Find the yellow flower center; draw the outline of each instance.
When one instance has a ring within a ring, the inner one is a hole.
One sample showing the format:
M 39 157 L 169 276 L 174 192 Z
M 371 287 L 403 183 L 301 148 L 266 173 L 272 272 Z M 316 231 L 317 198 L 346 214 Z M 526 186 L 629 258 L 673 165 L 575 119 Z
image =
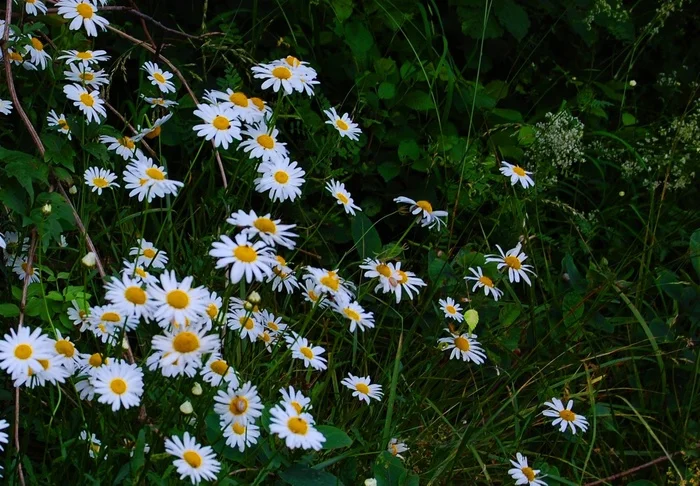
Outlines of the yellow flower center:
M 48 360 L 41 359 L 37 360 L 42 366 L 44 370 L 48 370 L 50 366 L 50 364 L 49 360 Z
M 65 356 L 69 358 L 73 357 L 75 352 L 75 348 L 73 344 L 69 341 L 65 340 L 58 340 L 55 345 L 56 352 Z
M 23 57 L 18 53 L 16 52 L 11 52 L 9 55 L 11 60 L 18 61 L 16 62 L 21 62 L 23 61 Z
M 44 49 L 43 43 L 38 39 L 34 37 L 31 38 L 31 43 L 34 49 L 41 51 Z
M 271 72 L 272 76 L 279 79 L 284 80 L 290 79 L 292 75 L 291 71 L 287 68 L 282 66 L 279 66 L 274 68 Z
M 286 261 L 282 256 L 278 255 L 276 255 L 276 259 L 278 262 L 280 266 L 285 266 L 287 262 Z
M 354 321 L 360 321 L 361 317 L 359 313 L 354 310 L 350 308 L 347 308 L 343 309 L 343 313 L 351 320 Z
M 338 128 L 343 131 L 347 131 L 349 129 L 349 125 L 344 121 L 341 119 L 337 119 L 335 123 Z
M 365 395 L 369 393 L 370 391 L 369 387 L 366 384 L 362 383 L 357 383 L 355 386 L 356 390 Z
M 308 429 L 308 425 L 307 421 L 300 417 L 292 417 L 288 419 L 288 427 L 291 432 L 298 435 L 306 435 Z
M 335 273 L 336 272 L 328 272 L 328 274 L 321 278 L 320 281 L 321 284 L 335 291 L 339 290 L 340 283 L 339 279 Z
M 486 276 L 481 276 L 478 281 L 487 287 L 492 288 L 494 287 L 493 281 L 488 277 Z
M 213 303 L 212 303 L 208 305 L 206 312 L 208 316 L 212 319 L 214 319 L 218 314 L 219 310 L 217 306 Z
M 93 353 L 88 360 L 89 365 L 93 367 L 98 367 L 102 365 L 103 361 L 101 355 L 98 353 Z
M 396 456 L 398 453 L 398 446 L 395 444 L 390 444 L 391 452 L 392 455 Z
M 15 349 L 14 353 L 15 357 L 21 360 L 25 360 L 31 357 L 33 353 L 33 350 L 31 346 L 27 344 L 19 344 Z
M 533 469 L 529 467 L 524 467 L 520 469 L 522 470 L 521 471 L 526 478 L 530 482 L 534 481 L 535 477 L 536 477 L 535 473 Z
M 433 209 L 431 204 L 427 201 L 423 200 L 420 200 L 416 202 L 416 206 L 417 206 L 425 211 L 429 213 L 432 213 Z
M 461 336 L 460 336 L 456 338 L 455 337 L 454 343 L 455 347 L 457 347 L 460 351 L 467 352 L 469 351 L 471 346 L 470 345 L 469 341 L 465 338 Z
M 77 4 L 76 9 L 79 15 L 86 19 L 89 19 L 93 17 L 93 10 L 91 6 L 87 3 L 84 2 L 84 3 Z
M 244 435 L 246 431 L 246 427 L 241 424 L 235 421 L 232 425 L 232 431 L 238 435 Z
M 267 331 L 263 331 L 263 332 L 260 336 L 259 334 L 259 339 L 263 340 L 266 343 L 270 343 L 272 338 L 271 337 Z
M 166 300 L 169 305 L 177 309 L 183 309 L 188 307 L 190 300 L 189 295 L 184 290 L 176 289 L 169 292 L 166 297 Z
M 132 140 L 132 139 L 127 136 L 125 136 L 117 140 L 120 145 L 129 149 L 132 150 L 135 148 L 135 144 Z
M 215 373 L 219 375 L 224 376 L 226 372 L 229 368 L 229 366 L 227 362 L 223 360 L 218 360 L 213 362 L 210 366 L 211 370 L 215 372 Z
M 114 312 L 107 312 L 102 315 L 102 321 L 113 322 L 119 322 L 121 321 L 121 317 L 118 313 Z
M 316 302 L 319 298 L 319 297 L 313 290 L 309 290 L 307 296 L 314 302 Z
M 391 270 L 388 265 L 382 263 L 378 265 L 377 265 L 375 269 L 379 274 L 387 278 L 391 277 L 392 273 L 391 274 Z
M 164 172 L 155 167 L 150 167 L 144 172 L 151 178 L 157 180 L 164 180 L 165 178 Z
M 137 275 L 143 279 L 144 279 L 148 277 L 148 273 L 142 268 L 141 267 L 137 267 L 134 271 L 136 275 Z
M 109 183 L 105 178 L 101 177 L 94 177 L 92 181 L 94 186 L 98 187 L 99 188 L 104 188 L 108 187 Z
M 297 413 L 301 413 L 303 408 L 300 403 L 296 401 L 292 401 L 290 404 L 296 411 Z
M 284 171 L 280 170 L 274 173 L 274 180 L 280 184 L 286 184 L 289 179 L 289 175 Z
M 301 65 L 301 61 L 297 58 L 293 56 L 289 55 L 290 56 L 287 56 L 285 60 L 286 60 L 287 64 L 293 67 L 297 67 Z
M 247 410 L 248 406 L 248 402 L 246 398 L 242 396 L 235 396 L 230 402 L 229 407 L 229 411 L 234 415 L 240 415 L 244 414 Z
M 153 139 L 157 137 L 161 134 L 162 129 L 161 126 L 157 126 L 154 128 L 144 136 L 148 139 Z
M 408 276 L 405 271 L 399 270 L 398 269 L 399 277 L 398 283 L 400 284 L 404 284 L 408 282 Z
M 274 222 L 268 218 L 263 217 L 255 219 L 253 226 L 263 233 L 276 234 L 276 226 Z
M 65 130 L 69 130 L 70 128 L 66 120 L 64 119 L 59 119 L 58 121 L 58 125 L 61 129 Z
M 340 192 L 337 192 L 336 194 L 336 198 L 341 201 L 344 205 L 346 205 L 350 202 L 349 201 L 348 197 L 344 194 Z
M 572 422 L 575 420 L 576 416 L 572 411 L 564 409 L 559 412 L 559 415 L 561 419 L 568 422 Z
M 259 145 L 268 150 L 269 150 L 273 149 L 275 145 L 275 141 L 271 136 L 266 134 L 262 134 L 257 137 L 257 141 Z
M 187 331 L 181 333 L 177 335 L 173 341 L 173 347 L 177 352 L 182 353 L 188 353 L 197 350 L 200 346 L 199 339 L 196 334 Z
M 159 72 L 154 72 L 152 75 L 155 80 L 159 83 L 163 84 L 166 83 L 166 80 L 163 75 Z
M 21 264 L 21 267 L 24 272 L 30 274 L 28 275 L 32 275 L 34 274 L 34 270 L 33 267 L 28 269 L 28 264 L 29 263 L 25 262 Z
M 517 165 L 512 168 L 513 172 L 517 174 L 520 177 L 524 177 L 526 174 L 525 170 L 519 166 L 518 167 Z
M 202 465 L 202 459 L 201 455 L 196 452 L 191 450 L 188 450 L 183 453 L 183 459 L 192 467 L 196 469 Z
M 114 378 L 110 383 L 110 388 L 115 394 L 120 395 L 124 394 L 126 392 L 127 388 L 127 384 L 124 379 L 118 378 Z
M 228 130 L 230 127 L 230 123 L 229 119 L 223 116 L 219 115 L 218 115 L 213 119 L 212 124 L 217 130 Z
M 449 314 L 453 315 L 457 313 L 456 309 L 455 307 L 451 305 L 447 305 L 445 308 L 446 312 Z
M 146 303 L 147 297 L 146 293 L 141 287 L 135 286 L 129 286 L 125 291 L 124 295 L 127 301 L 137 305 L 142 305 Z
M 300 350 L 299 350 L 303 356 L 310 360 L 314 359 L 314 355 L 312 351 L 309 347 L 300 347 Z
M 90 94 L 86 93 L 82 93 L 80 96 L 80 102 L 86 106 L 91 108 L 94 104 L 94 99 Z
M 143 256 L 144 256 L 149 259 L 150 259 L 154 258 L 157 252 L 155 249 L 151 248 L 147 248 L 143 250 Z
M 87 60 L 92 59 L 93 56 L 91 52 L 87 51 L 79 51 L 81 52 L 77 52 L 76 57 L 82 60 Z
M 240 92 L 235 92 L 235 93 L 230 94 L 229 99 L 234 105 L 242 107 L 248 107 L 249 102 L 247 97 L 244 93 Z
M 92 81 L 95 77 L 95 75 L 93 73 L 89 72 L 84 72 L 80 74 L 79 73 L 79 78 L 87 82 Z
M 268 321 L 267 326 L 273 331 L 279 331 L 279 326 L 273 321 Z
M 239 246 L 234 249 L 233 253 L 236 259 L 246 263 L 251 263 L 257 260 L 257 254 L 256 250 L 249 246 Z
M 241 326 L 248 330 L 252 330 L 254 327 L 254 320 L 249 317 L 243 316 L 239 318 L 239 322 Z
M 264 100 L 263 102 L 260 98 L 254 97 L 250 99 L 250 100 L 259 111 L 264 111 L 265 105 Z
M 513 270 L 518 270 L 520 269 L 522 265 L 520 260 L 515 256 L 510 255 L 512 256 L 506 256 L 504 259 L 505 264 L 509 267 L 515 269 Z

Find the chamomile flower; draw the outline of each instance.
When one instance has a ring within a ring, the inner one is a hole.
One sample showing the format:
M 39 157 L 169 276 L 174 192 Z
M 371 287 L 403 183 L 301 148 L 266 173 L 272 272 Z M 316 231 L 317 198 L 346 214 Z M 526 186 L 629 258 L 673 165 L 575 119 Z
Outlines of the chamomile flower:
M 452 336 L 438 339 L 438 345 L 445 351 L 451 350 L 450 359 L 461 359 L 466 362 L 473 362 L 478 365 L 483 364 L 486 358 L 486 356 L 483 349 L 476 339 L 476 335 L 468 333 L 458 334 L 451 332 L 448 328 L 444 329 Z
M 220 91 L 214 91 L 213 94 L 217 100 L 221 100 L 223 105 L 231 107 L 243 122 L 250 124 L 260 120 L 260 111 L 244 93 L 240 92 L 235 92 L 229 88 L 225 93 Z
M 145 156 L 141 151 L 137 149 L 135 154 L 136 156 L 126 168 L 123 174 L 124 181 L 126 182 L 125 189 L 131 189 L 129 196 L 132 197 L 137 196 L 141 202 L 145 197 L 149 203 L 156 197 L 162 198 L 169 194 L 176 195 L 180 187 L 185 185 L 181 182 L 173 180 L 167 178 L 167 174 L 164 167 L 153 163 L 152 159 Z
M 97 27 L 99 27 L 104 31 L 109 23 L 106 19 L 96 14 L 98 10 L 96 6 L 87 0 L 60 0 L 55 4 L 58 8 L 58 14 L 62 16 L 68 20 L 72 20 L 69 25 L 69 30 L 77 30 L 83 27 L 89 37 L 97 37 Z
M 264 329 L 261 323 L 249 312 L 242 309 L 237 309 L 227 314 L 227 324 L 229 328 L 235 331 L 240 331 L 240 338 L 243 339 L 248 338 L 251 342 L 255 342 L 258 337 L 263 333 Z
M 501 161 L 502 165 L 499 170 L 503 175 L 510 178 L 511 185 L 516 185 L 519 181 L 523 188 L 534 187 L 534 182 L 530 176 L 533 173 L 526 171 L 518 165 L 514 165 L 504 161 Z
M 121 278 L 113 277 L 105 286 L 106 293 L 104 298 L 114 305 L 123 314 L 145 319 L 150 320 L 155 309 L 156 304 L 152 296 L 151 289 L 144 289 L 141 282 L 135 280 L 126 275 L 122 275 Z
M 302 293 L 304 296 L 305 301 L 309 302 L 322 308 L 330 306 L 328 298 L 326 300 L 325 294 L 312 278 L 308 278 L 304 281 L 304 285 L 302 288 Z
M 366 310 L 356 301 L 352 301 L 346 294 L 338 294 L 333 303 L 333 309 L 340 315 L 349 320 L 350 326 L 350 332 L 354 332 L 358 327 L 363 333 L 366 329 L 375 327 L 373 312 L 364 311 Z
M 131 247 L 129 254 L 131 256 L 137 256 L 137 263 L 149 268 L 158 269 L 164 269 L 166 264 L 168 263 L 168 257 L 166 252 L 157 248 L 150 242 L 144 239 L 139 239 L 137 247 Z
M 99 137 L 99 141 L 107 146 L 108 150 L 114 151 L 125 160 L 127 160 L 134 157 L 136 149 L 136 145 L 134 140 L 126 135 L 119 138 L 103 135 Z
M 352 197 L 346 189 L 344 184 L 331 179 L 330 181 L 326 183 L 326 188 L 336 200 L 338 204 L 342 205 L 347 214 L 355 215 L 355 210 L 362 211 L 362 210 L 359 206 L 355 205 Z
M 124 260 L 122 264 L 121 276 L 129 279 L 138 284 L 157 284 L 158 280 L 158 277 L 147 270 L 144 265 Z
M 64 50 L 65 55 L 57 57 L 60 59 L 65 59 L 67 64 L 77 63 L 86 66 L 97 64 L 100 62 L 109 60 L 110 58 L 104 50 L 98 50 L 94 51 L 88 50 L 84 51 L 70 50 Z
M 51 56 L 46 52 L 44 48 L 44 44 L 39 39 L 35 37 L 31 37 L 29 43 L 26 47 L 26 53 L 30 55 L 30 62 L 39 67 L 43 71 L 51 60 Z
M 221 105 L 217 106 L 204 104 L 199 104 L 193 114 L 202 119 L 206 123 L 195 125 L 193 129 L 199 137 L 203 137 L 208 141 L 213 139 L 215 147 L 223 146 L 226 150 L 233 139 L 241 140 L 240 121 L 238 116 L 232 108 Z
M 310 414 L 305 412 L 299 413 L 292 407 L 287 405 L 275 405 L 270 411 L 271 416 L 270 423 L 270 432 L 285 441 L 286 446 L 291 449 L 298 448 L 320 450 L 326 440 L 325 436 L 314 427 L 314 419 Z
M 178 102 L 171 100 L 167 100 L 163 98 L 157 97 L 148 97 L 142 94 L 141 96 L 147 103 L 151 105 L 151 109 L 152 108 L 162 107 L 168 109 L 174 106 L 178 106 Z
M 277 335 L 283 333 L 287 329 L 287 325 L 283 323 L 281 317 L 277 317 L 269 311 L 265 310 L 261 310 L 258 315 L 259 322 L 263 325 L 265 329 L 269 330 L 272 335 Z
M 208 321 L 213 323 L 218 320 L 223 303 L 222 297 L 218 296 L 216 292 L 210 292 L 208 298 L 205 303 L 206 305 L 206 314 Z
M 226 440 L 227 445 L 232 448 L 238 448 L 240 452 L 243 452 L 246 448 L 256 444 L 260 435 L 259 427 L 253 423 L 245 424 L 235 421 L 225 427 L 223 431 L 223 435 Z
M 57 115 L 55 111 L 52 109 L 47 117 L 48 126 L 53 127 L 58 127 L 58 132 L 68 136 L 68 140 L 72 140 L 71 130 L 66 118 L 64 114 Z
M 445 222 L 442 218 L 446 218 L 449 212 L 442 210 L 434 210 L 431 203 L 429 201 L 423 200 L 413 201 L 415 200 L 402 196 L 401 196 L 394 199 L 395 202 L 408 204 L 410 205 L 409 210 L 413 215 L 417 215 L 416 222 L 419 222 L 422 227 L 427 227 L 430 229 L 436 227 L 439 231 Z
M 182 439 L 176 436 L 165 439 L 165 449 L 167 453 L 178 458 L 172 462 L 176 468 L 181 480 L 189 479 L 193 484 L 197 484 L 204 480 L 212 481 L 216 479 L 221 467 L 212 448 L 208 446 L 202 446 L 186 431 Z
M 542 486 L 547 486 L 547 483 L 540 479 L 539 480 L 540 470 L 536 470 L 529 467 L 527 458 L 518 452 L 516 455 L 516 461 L 510 461 L 514 468 L 508 470 L 508 474 L 511 475 L 512 479 L 516 481 L 515 485 Z
M 307 411 L 313 408 L 311 404 L 311 400 L 293 387 L 291 386 L 287 389 L 283 388 L 279 390 L 282 396 L 282 406 L 293 408 L 297 414 L 301 414 L 303 411 Z
M 34 71 L 38 70 L 37 66 L 32 63 L 28 60 L 25 59 L 25 55 L 8 48 L 7 51 L 8 57 L 11 63 L 12 64 L 22 66 L 26 70 L 30 71 Z
M 342 117 L 336 112 L 335 108 L 330 108 L 330 110 L 324 110 L 324 112 L 329 119 L 324 123 L 331 125 L 340 133 L 341 137 L 347 137 L 351 140 L 355 141 L 359 140 L 359 136 L 362 132 L 358 125 L 352 121 L 347 113 L 343 114 Z
M 240 233 L 232 241 L 226 234 L 220 237 L 221 241 L 213 243 L 209 255 L 217 259 L 216 268 L 221 268 L 231 265 L 230 274 L 231 283 L 237 283 L 245 277 L 246 282 L 256 281 L 261 282 L 265 277 L 272 275 L 272 267 L 276 262 L 271 249 L 261 241 L 251 243 L 246 234 Z
M 5 419 L 1 419 L 0 422 L 0 451 L 4 451 L 4 445 L 8 444 L 8 435 L 4 430 L 9 428 L 9 424 Z
M 117 179 L 117 175 L 108 170 L 96 167 L 92 167 L 85 170 L 84 177 L 85 182 L 92 190 L 92 192 L 96 192 L 101 196 L 103 189 L 114 187 L 119 187 L 119 184 L 115 182 Z
M 5 115 L 10 115 L 12 111 L 13 107 L 13 106 L 12 102 L 8 100 L 4 100 L 0 99 L 0 113 L 4 114 Z
M 457 303 L 450 296 L 445 299 L 439 299 L 440 309 L 443 311 L 446 318 L 453 319 L 458 322 L 462 322 L 464 318 L 461 306 Z
M 148 73 L 148 78 L 151 82 L 152 85 L 157 86 L 162 93 L 175 92 L 176 90 L 175 86 L 170 79 L 174 76 L 170 72 L 161 70 L 157 64 L 149 61 L 144 63 L 142 69 Z
M 150 140 L 160 136 L 162 130 L 162 126 L 174 115 L 171 113 L 166 114 L 166 115 L 155 120 L 151 126 L 143 129 L 137 127 L 137 133 L 134 137 L 135 141 L 139 141 L 145 138 Z
M 397 305 L 401 300 L 403 293 L 404 293 L 413 301 L 413 292 L 417 296 L 419 292 L 419 287 L 423 287 L 427 285 L 422 279 L 416 276 L 414 272 L 401 270 L 401 262 L 396 262 L 395 264 L 389 263 L 387 264 L 392 271 L 392 277 L 389 278 L 389 292 L 393 292 L 395 295 Z M 381 288 L 383 289 L 381 282 L 380 284 L 375 290 L 375 292 Z
M 565 408 L 562 401 L 557 398 L 553 398 L 544 404 L 548 409 L 543 411 L 542 414 L 548 417 L 555 418 L 551 425 L 559 428 L 563 434 L 569 427 L 572 433 L 576 435 L 577 428 L 584 432 L 588 429 L 588 424 L 587 420 L 584 416 L 576 414 L 572 411 L 573 400 L 569 400 Z
M 96 394 L 99 395 L 98 402 L 107 404 L 111 406 L 113 412 L 117 411 L 123 408 L 126 409 L 139 405 L 143 391 L 143 371 L 135 364 L 129 364 L 125 362 L 116 361 L 100 367 L 94 371 L 92 379 Z
M 266 282 L 272 283 L 272 290 L 275 292 L 280 291 L 283 289 L 289 294 L 293 293 L 296 288 L 298 288 L 299 284 L 293 273 L 293 270 L 287 265 L 287 261 L 280 255 L 276 255 L 277 265 L 273 266 L 272 269 L 273 275 L 268 276 Z
M 98 457 L 100 453 L 101 447 L 101 442 L 94 433 L 87 434 L 89 433 L 84 430 L 80 432 L 79 438 L 81 441 L 88 442 L 89 448 L 88 452 L 90 457 L 94 459 Z M 107 458 L 105 455 L 105 459 Z
M 153 302 L 153 318 L 158 321 L 159 325 L 164 328 L 170 325 L 187 325 L 192 322 L 197 322 L 206 318 L 206 302 L 209 296 L 207 290 L 202 287 L 192 287 L 193 277 L 189 276 L 178 282 L 174 271 L 165 271 L 160 277 L 160 285 L 151 285 L 148 290 Z
M 33 283 L 39 282 L 40 280 L 39 272 L 33 264 L 30 268 L 27 258 L 23 256 L 22 257 L 18 256 L 14 260 L 12 271 L 19 277 L 21 281 L 28 279 L 30 284 Z
M 152 345 L 156 357 L 149 363 L 149 367 L 155 364 L 162 369 L 170 367 L 173 376 L 184 374 L 191 376 L 201 367 L 202 355 L 216 352 L 220 347 L 220 341 L 217 335 L 206 335 L 198 328 L 191 326 L 190 327 L 171 330 L 166 330 L 164 334 L 153 336 Z
M 28 15 L 32 15 L 36 16 L 40 14 L 38 13 L 44 14 L 47 12 L 47 8 L 44 3 L 40 0 L 25 0 L 25 11 Z
M 365 258 L 359 268 L 365 270 L 364 277 L 371 278 L 379 278 L 379 284 L 375 291 L 381 289 L 384 293 L 388 293 L 392 288 L 390 280 L 393 276 L 393 272 L 392 267 L 377 259 Z
M 258 216 L 252 209 L 247 215 L 244 211 L 240 210 L 232 215 L 226 221 L 230 224 L 244 228 L 243 233 L 259 236 L 261 240 L 271 247 L 278 245 L 283 246 L 289 249 L 294 249 L 297 243 L 291 239 L 299 236 L 289 230 L 297 226 L 281 224 L 281 219 L 272 220 L 269 213 L 263 216 Z
M 109 80 L 104 70 L 94 71 L 91 67 L 80 64 L 69 64 L 69 71 L 64 71 L 67 80 L 95 88 L 99 88 L 100 86 L 109 84 Z
M 321 356 L 325 351 L 324 347 L 317 346 L 313 346 L 306 338 L 296 337 L 290 345 L 292 352 L 292 357 L 299 360 L 303 360 L 304 366 L 308 368 L 311 367 L 317 370 L 325 370 L 327 367 L 325 358 Z
M 68 84 L 63 87 L 63 90 L 69 100 L 73 101 L 73 105 L 79 108 L 82 113 L 86 116 L 88 123 L 94 122 L 101 123 L 100 116 L 106 117 L 106 111 L 104 107 L 104 101 L 100 98 L 99 91 L 95 90 L 91 91 L 88 89 L 77 84 Z M 81 5 L 91 5 L 88 3 L 81 3 Z
M 394 456 L 399 458 L 403 460 L 405 458 L 400 454 L 409 450 L 405 443 L 399 442 L 397 438 L 392 438 L 389 443 L 387 448 L 388 452 Z
M 522 244 L 518 243 L 515 248 L 511 249 L 504 253 L 500 246 L 496 245 L 500 255 L 485 255 L 487 263 L 493 262 L 497 262 L 499 270 L 505 267 L 508 267 L 508 275 L 510 283 L 517 283 L 522 278 L 528 285 L 532 285 L 531 281 L 527 273 L 528 272 L 536 276 L 531 265 L 522 263 L 529 257 L 522 251 Z
M 376 384 L 372 384 L 369 376 L 363 377 L 359 377 L 349 373 L 347 377 L 342 380 L 341 383 L 353 391 L 352 396 L 354 397 L 358 397 L 360 401 L 365 401 L 369 406 L 371 398 L 380 401 L 381 401 L 383 394 L 381 385 Z
M 264 162 L 269 162 L 288 158 L 288 152 L 285 146 L 287 144 L 278 141 L 279 132 L 275 127 L 271 130 L 264 121 L 261 121 L 240 132 L 248 137 L 237 147 L 250 155 L 248 157 L 260 159 Z
M 35 328 L 32 332 L 28 326 L 22 326 L 17 331 L 13 329 L 0 340 L 0 368 L 11 375 L 12 379 L 25 381 L 33 374 L 40 372 L 44 369 L 41 362 L 50 359 L 54 354 L 52 340 L 42 333 L 41 328 Z
M 71 371 L 61 365 L 62 360 L 55 355 L 50 358 L 45 360 L 41 360 L 42 369 L 38 372 L 29 371 L 29 375 L 26 379 L 22 377 L 15 379 L 14 386 L 17 387 L 25 385 L 29 388 L 33 388 L 39 386 L 44 386 L 48 383 L 54 385 L 61 383 L 65 383 L 65 380 L 71 375 Z
M 239 382 L 235 371 L 232 366 L 217 353 L 213 353 L 204 365 L 200 373 L 204 381 L 214 387 L 218 387 L 224 383 L 226 383 L 229 388 L 239 388 Z
M 503 294 L 503 292 L 497 288 L 491 278 L 483 274 L 481 267 L 476 267 L 476 269 L 470 267 L 469 270 L 474 276 L 465 276 L 464 279 L 468 281 L 475 281 L 472 291 L 473 293 L 479 288 L 483 288 L 485 295 L 491 294 L 494 300 L 498 301 Z
M 56 333 L 56 340 L 53 341 L 55 356 L 59 364 L 72 373 L 79 364 L 80 364 L 79 353 L 69 336 L 63 337 L 59 330 Z
M 258 394 L 257 388 L 248 382 L 239 388 L 229 387 L 227 391 L 219 390 L 215 399 L 214 410 L 220 417 L 222 425 L 237 422 L 243 424 L 253 423 L 257 417 L 261 416 L 264 407 Z
M 80 326 L 80 332 L 84 332 L 87 328 L 89 326 L 90 320 L 91 309 L 89 305 L 86 301 L 71 300 L 71 305 L 73 306 L 67 309 L 67 317 L 72 321 L 75 326 Z
M 261 99 L 257 97 L 253 97 L 249 99 L 251 101 L 255 119 L 252 122 L 256 121 L 265 120 L 271 118 L 273 112 L 270 106 Z
M 255 78 L 264 80 L 261 87 L 263 89 L 272 88 L 274 92 L 278 92 L 280 88 L 288 95 L 292 94 L 294 90 L 300 91 L 304 90 L 298 77 L 299 76 L 295 76 L 293 70 L 289 67 L 277 64 L 268 64 L 262 63 L 251 68 Z
M 291 162 L 287 158 L 260 164 L 257 170 L 261 177 L 255 179 L 256 191 L 260 193 L 269 192 L 269 196 L 272 201 L 284 201 L 288 199 L 293 201 L 301 195 L 301 186 L 305 181 L 304 179 L 305 171 L 298 166 L 297 162 Z
M 339 276 L 337 270 L 328 270 L 323 268 L 319 268 L 307 266 L 306 268 L 305 279 L 311 279 L 321 292 L 330 294 L 334 296 L 341 294 L 352 298 L 354 289 L 354 283 L 346 281 Z
M 102 338 L 103 342 L 107 342 L 118 336 L 124 327 L 128 330 L 133 330 L 138 326 L 139 320 L 139 316 L 132 311 L 129 305 L 125 305 L 121 301 L 119 305 L 110 304 L 103 306 L 96 306 L 91 309 L 90 320 L 91 325 L 90 328 L 98 337 Z

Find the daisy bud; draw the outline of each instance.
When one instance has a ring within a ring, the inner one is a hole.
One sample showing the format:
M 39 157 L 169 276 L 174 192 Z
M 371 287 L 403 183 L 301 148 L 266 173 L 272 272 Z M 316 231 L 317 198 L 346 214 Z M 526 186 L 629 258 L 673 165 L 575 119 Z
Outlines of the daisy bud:
M 48 215 L 51 214 L 52 210 L 52 208 L 51 204 L 47 203 L 41 208 L 41 210 L 44 215 Z
M 261 297 L 259 293 L 255 291 L 254 291 L 249 294 L 247 301 L 253 304 L 259 304 L 261 301 Z
M 128 350 L 130 346 L 127 337 L 124 337 L 124 338 L 122 341 L 121 345 L 124 350 Z
M 89 252 L 82 258 L 82 262 L 86 267 L 91 268 L 95 266 L 96 264 L 96 254 L 93 252 Z
M 179 407 L 181 412 L 186 415 L 189 415 L 193 413 L 193 407 L 190 401 L 185 401 Z
M 68 192 L 72 195 L 78 194 L 77 193 L 77 187 L 74 185 L 70 187 Z
M 479 321 L 479 315 L 477 311 L 473 309 L 470 309 L 465 312 L 464 317 L 471 333 L 476 327 Z
M 377 480 L 374 478 L 369 478 L 364 481 L 364 485 L 367 486 L 377 486 Z
M 624 197 L 625 196 L 625 192 L 624 191 L 620 191 L 619 194 L 620 197 Z
M 631 87 L 635 87 L 637 84 L 638 83 L 634 80 L 630 80 L 629 82 L 629 86 Z
M 201 386 L 198 382 L 195 382 L 195 383 L 191 390 L 191 393 L 196 396 L 200 396 L 203 392 L 203 390 Z
M 252 303 L 248 301 L 245 301 L 243 305 L 244 309 L 249 312 L 254 310 L 255 305 Z

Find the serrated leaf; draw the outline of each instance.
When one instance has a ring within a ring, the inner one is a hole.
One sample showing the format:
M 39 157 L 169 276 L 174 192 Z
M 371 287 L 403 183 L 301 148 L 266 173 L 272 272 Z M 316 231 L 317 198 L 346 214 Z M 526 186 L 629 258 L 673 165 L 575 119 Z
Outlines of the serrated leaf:
M 355 243 L 357 251 L 362 259 L 370 257 L 381 250 L 381 241 L 378 233 L 367 216 L 360 212 L 358 212 L 352 221 L 351 228 L 353 239 Z
M 352 439 L 343 431 L 335 427 L 327 425 L 320 425 L 316 427 L 318 431 L 322 433 L 327 440 L 323 443 L 323 449 L 327 450 L 337 448 L 348 447 L 353 443 Z
M 419 111 L 425 111 L 433 109 L 434 107 L 433 101 L 429 93 L 419 90 L 415 90 L 408 93 L 403 99 L 403 103 L 410 108 Z

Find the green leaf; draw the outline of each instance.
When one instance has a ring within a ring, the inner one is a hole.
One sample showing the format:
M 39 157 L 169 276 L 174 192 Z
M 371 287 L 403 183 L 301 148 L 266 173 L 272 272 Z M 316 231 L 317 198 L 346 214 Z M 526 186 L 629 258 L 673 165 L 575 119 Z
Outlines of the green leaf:
M 437 256 L 437 254 L 432 250 L 428 252 L 429 265 L 428 268 L 428 274 L 430 279 L 437 284 L 441 281 L 447 279 L 455 278 L 455 272 L 449 262 Z
M 400 172 L 400 165 L 394 162 L 388 161 L 380 164 L 377 169 L 380 174 L 385 181 L 388 182 L 398 176 Z
M 631 126 L 636 124 L 636 119 L 632 114 L 628 113 L 623 113 L 622 116 L 622 122 L 624 126 Z
M 490 114 L 497 117 L 509 122 L 515 123 L 519 123 L 523 121 L 522 115 L 518 110 L 507 109 L 495 108 L 491 110 Z
M 570 327 L 578 323 L 583 315 L 584 311 L 584 305 L 581 296 L 575 292 L 569 292 L 563 297 L 562 307 L 563 315 L 565 324 Z
M 351 228 L 353 238 L 358 252 L 361 258 L 370 257 L 380 251 L 382 244 L 378 232 L 373 226 L 371 220 L 361 212 L 358 212 L 352 221 Z
M 373 466 L 373 472 L 378 483 L 378 486 L 401 486 L 405 485 L 409 474 L 405 468 L 403 463 L 399 458 L 395 457 L 387 451 L 383 451 L 378 457 Z
M 370 32 L 364 23 L 356 21 L 345 24 L 345 40 L 353 52 L 356 57 L 364 58 L 364 56 L 371 48 L 374 43 L 374 41 Z
M 81 147 L 99 161 L 105 163 L 109 163 L 110 160 L 109 153 L 106 146 L 100 143 L 87 143 Z
M 502 325 L 506 327 L 512 325 L 519 316 L 521 312 L 519 305 L 513 304 L 507 304 L 501 308 L 499 316 L 499 320 Z
M 690 260 L 692 265 L 699 277 L 700 277 L 700 228 L 691 235 L 689 246 L 690 256 Z
M 15 317 L 19 316 L 19 308 L 17 305 L 9 303 L 0 304 L 0 316 L 7 317 Z
M 399 145 L 398 150 L 398 154 L 400 159 L 403 161 L 411 160 L 409 161 L 417 160 L 420 154 L 420 149 L 415 139 L 410 139 L 408 140 L 402 140 Z
M 433 109 L 434 107 L 433 101 L 431 97 L 426 91 L 415 90 L 410 92 L 404 97 L 403 101 L 406 106 L 415 110 L 420 111 L 425 111 Z
M 331 0 L 330 3 L 336 16 L 340 22 L 344 22 L 346 20 L 352 15 L 353 9 L 353 0 Z
M 335 476 L 325 471 L 312 469 L 302 465 L 297 464 L 279 473 L 280 478 L 287 484 L 294 486 L 343 486 L 343 483 Z
M 530 25 L 529 17 L 523 8 L 512 0 L 495 1 L 494 8 L 496 16 L 503 27 L 519 41 L 525 37 L 529 29 Z
M 42 137 L 42 141 L 44 144 L 46 150 L 44 158 L 47 162 L 51 161 L 67 168 L 72 171 L 74 171 L 73 161 L 75 157 L 75 153 L 67 139 L 64 137 L 53 134 L 47 134 Z
M 348 447 L 353 443 L 352 439 L 343 431 L 335 427 L 326 425 L 321 425 L 316 427 L 318 431 L 322 433 L 327 440 L 323 443 L 323 449 L 327 450 L 337 448 Z
M 387 81 L 381 83 L 378 89 L 378 97 L 381 99 L 391 99 L 395 97 L 396 92 L 394 84 Z

